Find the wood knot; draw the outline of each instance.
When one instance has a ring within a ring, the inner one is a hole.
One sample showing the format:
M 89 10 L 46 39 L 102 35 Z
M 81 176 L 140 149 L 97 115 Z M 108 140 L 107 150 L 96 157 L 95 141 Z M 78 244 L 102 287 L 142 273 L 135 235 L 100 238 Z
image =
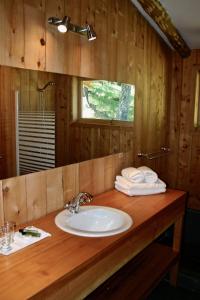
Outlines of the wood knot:
M 40 43 L 43 47 L 44 46 L 46 45 L 46 40 L 45 42 L 44 38 L 42 38 L 40 39 Z
M 42 66 L 41 65 L 40 61 L 38 61 L 37 64 L 38 67 Z
M 24 61 L 24 56 L 21 57 L 21 62 L 24 63 L 25 59 Z
M 6 186 L 3 190 L 3 191 L 7 193 L 9 191 L 9 187 Z

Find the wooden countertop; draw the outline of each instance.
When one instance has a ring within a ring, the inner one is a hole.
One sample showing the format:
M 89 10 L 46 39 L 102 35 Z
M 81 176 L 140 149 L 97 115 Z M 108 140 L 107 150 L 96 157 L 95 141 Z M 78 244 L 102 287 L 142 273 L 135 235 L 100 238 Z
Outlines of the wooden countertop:
M 44 297 L 39 298 L 39 295 L 48 288 L 64 280 L 66 282 L 71 281 L 78 277 L 81 273 L 86 271 L 107 258 L 108 262 L 109 258 L 113 261 L 113 265 L 117 265 L 116 261 L 120 262 L 116 269 L 120 268 L 126 262 L 140 251 L 175 221 L 178 217 L 183 215 L 185 204 L 185 192 L 176 190 L 168 190 L 163 194 L 146 196 L 128 197 L 119 192 L 113 190 L 96 196 L 92 204 L 99 205 L 109 206 L 121 209 L 129 214 L 133 218 L 134 224 L 129 230 L 121 234 L 109 237 L 92 238 L 75 236 L 62 231 L 54 224 L 54 218 L 58 212 L 55 212 L 33 222 L 31 224 L 51 233 L 52 237 L 47 238 L 39 242 L 9 256 L 0 256 L 0 300 L 7 299 L 7 300 L 18 299 L 27 299 L 35 296 L 38 299 L 44 299 Z M 115 263 L 111 255 L 116 253 Z M 113 267 L 113 271 L 108 270 L 108 275 L 115 271 Z M 116 252 L 117 248 L 121 249 L 119 254 Z M 122 252 L 124 250 L 124 258 Z

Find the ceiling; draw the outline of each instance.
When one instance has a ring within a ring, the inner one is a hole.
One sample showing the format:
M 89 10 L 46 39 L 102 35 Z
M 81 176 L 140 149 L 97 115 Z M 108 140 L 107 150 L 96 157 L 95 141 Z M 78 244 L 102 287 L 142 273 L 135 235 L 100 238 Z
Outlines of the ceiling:
M 200 0 L 159 0 L 168 13 L 174 25 L 190 48 L 193 49 L 200 49 Z M 144 11 L 140 5 L 137 0 L 131 0 L 134 4 L 147 20 L 156 30 L 169 45 L 169 43 L 164 35 L 155 23 Z

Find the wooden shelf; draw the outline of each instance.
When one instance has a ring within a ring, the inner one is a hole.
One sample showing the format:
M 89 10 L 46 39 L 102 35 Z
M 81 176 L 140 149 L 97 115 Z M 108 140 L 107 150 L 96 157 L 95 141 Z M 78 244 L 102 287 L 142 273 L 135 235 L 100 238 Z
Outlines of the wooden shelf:
M 111 277 L 100 286 L 85 299 L 90 300 L 100 300 L 107 299 L 111 300 L 122 299 L 145 299 L 146 297 L 158 283 L 162 278 L 169 270 L 171 266 L 175 264 L 178 260 L 178 254 L 173 251 L 172 248 L 157 243 L 153 243 L 146 248 L 127 264 Z

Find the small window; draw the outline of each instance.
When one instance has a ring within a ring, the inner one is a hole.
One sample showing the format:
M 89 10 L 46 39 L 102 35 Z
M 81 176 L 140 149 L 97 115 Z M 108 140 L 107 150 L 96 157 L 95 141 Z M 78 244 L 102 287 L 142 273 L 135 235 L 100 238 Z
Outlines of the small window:
M 121 83 L 102 80 L 81 80 L 80 119 L 95 120 L 133 122 L 134 116 L 134 106 L 135 86 L 133 85 Z
M 194 127 L 200 127 L 200 71 L 197 71 L 196 75 L 195 90 L 195 99 L 194 116 Z

